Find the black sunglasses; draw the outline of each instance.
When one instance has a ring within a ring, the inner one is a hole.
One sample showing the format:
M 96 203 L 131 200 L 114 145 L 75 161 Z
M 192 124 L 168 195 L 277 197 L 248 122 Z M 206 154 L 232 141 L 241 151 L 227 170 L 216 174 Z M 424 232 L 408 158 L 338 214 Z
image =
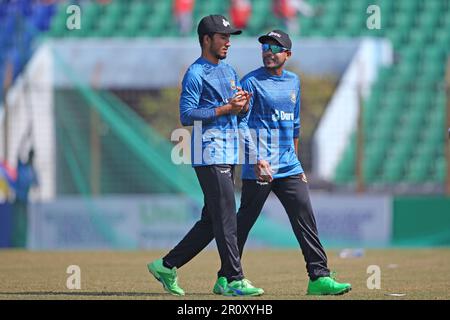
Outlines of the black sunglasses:
M 286 48 L 281 46 L 268 44 L 262 44 L 262 51 L 265 52 L 269 50 L 270 49 L 274 55 L 275 54 L 282 52 L 290 50 Z

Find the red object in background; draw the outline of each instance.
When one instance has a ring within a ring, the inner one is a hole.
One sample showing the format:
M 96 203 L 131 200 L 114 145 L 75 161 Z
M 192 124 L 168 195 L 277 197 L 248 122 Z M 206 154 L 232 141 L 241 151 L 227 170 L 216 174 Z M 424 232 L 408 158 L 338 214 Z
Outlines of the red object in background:
M 9 165 L 6 161 L 2 161 L 0 164 L 0 165 L 4 171 L 5 171 L 8 176 L 12 181 L 16 181 L 17 177 L 17 173 L 16 169 L 15 169 Z
M 296 8 L 291 4 L 291 0 L 274 0 L 273 3 L 273 11 L 276 17 L 284 19 L 288 19 L 293 17 L 296 16 L 297 12 Z
M 252 10 L 251 4 L 249 0 L 233 0 L 231 1 L 230 12 L 230 16 L 232 23 L 235 28 L 242 29 L 246 27 L 250 18 Z
M 175 0 L 174 3 L 174 14 L 177 15 L 184 13 L 192 12 L 194 7 L 195 1 L 193 0 Z

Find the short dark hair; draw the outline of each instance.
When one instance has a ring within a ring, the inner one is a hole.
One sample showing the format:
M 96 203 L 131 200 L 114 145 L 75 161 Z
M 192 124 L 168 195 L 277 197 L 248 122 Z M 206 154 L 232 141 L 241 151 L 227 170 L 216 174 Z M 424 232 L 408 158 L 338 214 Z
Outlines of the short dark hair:
M 213 37 L 215 33 L 207 33 L 199 35 L 199 41 L 201 48 L 203 44 L 203 37 L 206 35 L 210 37 L 211 38 Z

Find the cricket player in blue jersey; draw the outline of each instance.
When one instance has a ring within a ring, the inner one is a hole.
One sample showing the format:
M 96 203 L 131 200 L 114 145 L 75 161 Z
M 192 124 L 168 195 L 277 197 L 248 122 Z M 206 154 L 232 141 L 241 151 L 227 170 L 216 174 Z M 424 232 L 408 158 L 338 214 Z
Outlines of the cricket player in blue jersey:
M 151 274 L 162 283 L 165 290 L 174 295 L 184 295 L 184 291 L 178 284 L 176 270 L 192 259 L 215 238 L 221 261 L 221 274 L 227 282 L 219 293 L 228 296 L 255 296 L 263 294 L 263 290 L 255 287 L 245 278 L 242 270 L 237 242 L 236 208 L 234 193 L 234 168 L 238 160 L 238 151 L 233 139 L 228 139 L 229 133 L 238 129 L 238 115 L 247 112 L 250 95 L 239 87 L 239 79 L 234 69 L 221 60 L 226 58 L 230 43 L 230 35 L 241 34 L 240 30 L 233 28 L 225 17 L 218 15 L 210 15 L 203 18 L 198 25 L 199 40 L 202 51 L 201 56 L 188 69 L 183 80 L 180 101 L 180 113 L 181 123 L 186 126 L 194 125 L 193 132 L 191 154 L 192 163 L 204 194 L 204 205 L 201 218 L 186 235 L 167 255 L 147 265 Z
M 288 35 L 280 30 L 274 30 L 258 38 L 262 48 L 262 58 L 264 66 L 249 73 L 241 80 L 242 88 L 251 94 L 247 115 L 243 118 L 242 123 L 255 130 L 256 141 L 251 141 L 257 149 L 256 166 L 247 161 L 243 166 L 242 175 L 243 182 L 240 207 L 238 213 L 238 245 L 241 256 L 250 230 L 256 221 L 270 192 L 274 192 L 287 212 L 292 228 L 301 248 L 306 264 L 309 280 L 307 295 L 336 295 L 345 293 L 351 290 L 351 285 L 347 283 L 339 283 L 331 276 L 327 264 L 327 257 L 319 239 L 316 223 L 310 201 L 307 180 L 298 157 L 298 144 L 300 124 L 300 81 L 297 75 L 284 69 L 285 63 L 291 56 L 292 43 Z M 221 278 L 218 282 L 225 286 L 226 278 Z M 269 140 L 277 133 L 275 141 Z

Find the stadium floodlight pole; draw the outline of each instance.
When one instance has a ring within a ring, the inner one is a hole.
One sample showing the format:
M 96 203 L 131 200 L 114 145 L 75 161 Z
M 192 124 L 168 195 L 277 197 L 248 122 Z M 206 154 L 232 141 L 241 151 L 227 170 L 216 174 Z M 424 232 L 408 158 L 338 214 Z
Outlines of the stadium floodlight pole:
M 4 128 L 3 137 L 3 160 L 8 164 L 8 151 L 9 147 L 8 143 L 9 139 L 9 111 L 7 99 L 8 92 L 12 82 L 13 78 L 13 65 L 9 60 L 6 64 L 3 85 L 3 91 L 4 113 L 4 125 L 3 130 Z
M 447 59 L 446 70 L 446 87 L 445 85 L 446 91 L 446 132 L 447 130 L 445 142 L 446 162 L 446 194 L 450 196 L 450 54 Z

